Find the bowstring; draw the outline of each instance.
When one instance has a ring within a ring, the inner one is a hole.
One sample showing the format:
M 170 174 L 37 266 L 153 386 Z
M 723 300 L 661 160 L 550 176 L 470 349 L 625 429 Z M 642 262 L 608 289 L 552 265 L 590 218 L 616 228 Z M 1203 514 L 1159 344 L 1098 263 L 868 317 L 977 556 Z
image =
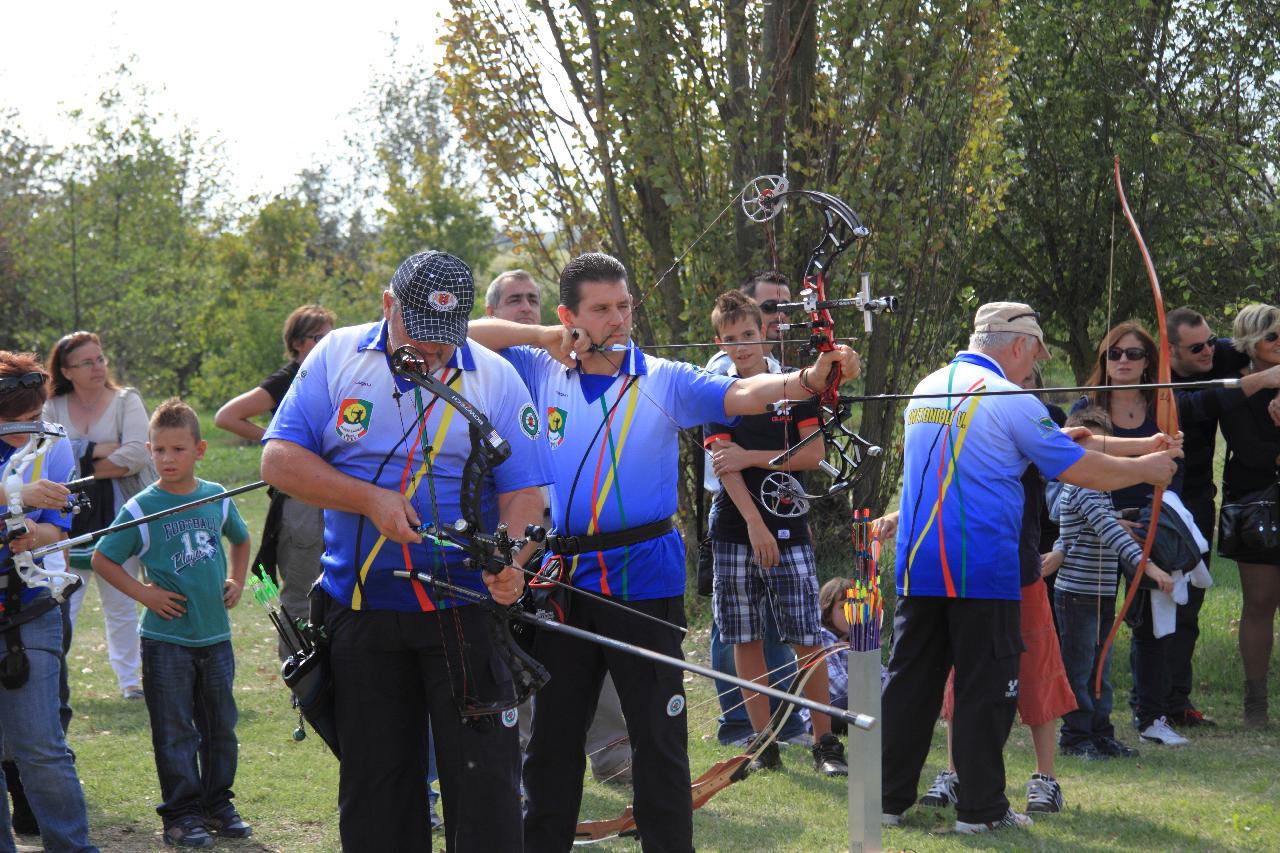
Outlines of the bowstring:
M 1113 201 L 1110 230 L 1107 288 L 1107 311 L 1104 335 L 1108 334 L 1111 328 L 1112 319 L 1115 247 L 1116 206 Z M 1102 550 L 1100 546 L 1097 552 L 1095 612 L 1095 645 L 1100 645 L 1103 639 L 1101 613 L 1101 595 L 1103 568 Z M 1106 437 L 1105 433 L 1102 438 L 1102 451 L 1105 455 Z M 1110 375 L 1103 375 L 1104 384 L 1110 384 Z M 1117 576 L 1117 592 L 1119 587 L 1119 580 Z M 1099 536 L 1099 546 L 1102 544 Z
M 415 450 L 421 451 L 431 507 L 432 522 L 437 535 L 433 537 L 436 554 L 436 564 L 444 574 L 446 582 L 453 586 L 453 582 L 440 532 L 442 528 L 434 476 L 433 445 L 424 445 L 427 422 L 440 397 L 436 394 L 426 408 L 422 408 L 421 388 L 414 386 L 414 402 L 419 426 L 417 440 L 409 445 L 407 470 L 411 470 Z M 451 688 L 455 685 L 461 686 L 461 696 L 457 698 L 461 711 L 465 710 L 469 701 L 468 690 L 469 678 L 462 627 L 458 612 L 458 599 L 452 593 L 437 588 L 437 593 L 443 598 L 449 598 L 453 603 L 449 608 L 461 675 L 460 680 L 455 678 L 447 642 L 442 650 Z M 397 412 L 403 432 L 407 435 L 399 395 L 395 396 Z M 437 625 L 443 642 L 447 637 L 444 626 L 437 613 Z M 417 493 L 415 488 L 415 496 L 409 500 L 422 515 L 421 508 L 416 499 Z M 436 436 L 442 445 L 447 435 Z M 424 587 L 424 592 L 431 600 L 431 593 Z M 459 370 L 457 380 L 463 376 Z M 419 583 L 411 578 L 409 583 Z

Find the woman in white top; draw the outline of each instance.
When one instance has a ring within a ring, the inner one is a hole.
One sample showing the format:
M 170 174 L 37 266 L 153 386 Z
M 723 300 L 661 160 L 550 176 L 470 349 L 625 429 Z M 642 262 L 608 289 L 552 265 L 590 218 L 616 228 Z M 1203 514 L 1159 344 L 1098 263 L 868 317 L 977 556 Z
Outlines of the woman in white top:
M 84 330 L 62 337 L 52 349 L 47 366 L 53 391 L 43 410 L 45 419 L 63 424 L 81 462 L 81 475 L 111 480 L 113 505 L 106 517 L 112 518 L 129 498 L 147 484 L 146 472 L 152 471 L 147 447 L 148 415 L 140 395 L 133 388 L 122 388 L 112 379 L 98 335 Z M 108 584 L 99 582 L 109 659 L 124 698 L 142 698 L 140 651 L 135 602 Z M 90 572 L 89 561 L 93 545 L 71 551 L 72 568 L 87 582 Z M 71 598 L 71 620 L 74 625 L 84 593 Z M 140 567 L 135 558 L 124 565 L 136 577 Z

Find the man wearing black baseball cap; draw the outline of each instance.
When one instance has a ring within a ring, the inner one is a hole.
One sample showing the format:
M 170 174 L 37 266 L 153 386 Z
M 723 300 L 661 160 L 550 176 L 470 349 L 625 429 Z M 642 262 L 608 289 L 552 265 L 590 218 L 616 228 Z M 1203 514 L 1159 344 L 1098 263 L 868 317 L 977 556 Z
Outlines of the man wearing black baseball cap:
M 509 674 L 494 653 L 484 611 L 429 585 L 395 576 L 397 571 L 422 570 L 510 605 L 522 592 L 522 576 L 510 566 L 495 576 L 467 566 L 466 552 L 425 542 L 418 529 L 425 521 L 451 524 L 462 516 L 461 487 L 472 446 L 467 422 L 452 406 L 391 372 L 390 356 L 405 344 L 420 351 L 433 375 L 485 415 L 512 449 L 509 459 L 493 468 L 480 492 L 486 526 L 502 522 L 515 531 L 542 520 L 542 487 L 551 480 L 538 413 L 516 371 L 504 359 L 467 339 L 468 317 L 475 295 L 468 265 L 443 251 L 415 253 L 400 265 L 383 295 L 382 321 L 333 331 L 307 357 L 264 437 L 263 478 L 284 492 L 325 509 L 325 549 L 312 609 L 328 635 L 334 686 L 334 711 L 341 757 L 339 804 L 343 850 L 373 851 L 431 849 L 426 785 L 428 725 L 432 728 L 444 800 L 447 848 L 461 850 L 519 850 L 523 846 L 519 794 L 520 759 L 515 708 L 462 723 L 463 698 L 489 704 L 513 696 Z

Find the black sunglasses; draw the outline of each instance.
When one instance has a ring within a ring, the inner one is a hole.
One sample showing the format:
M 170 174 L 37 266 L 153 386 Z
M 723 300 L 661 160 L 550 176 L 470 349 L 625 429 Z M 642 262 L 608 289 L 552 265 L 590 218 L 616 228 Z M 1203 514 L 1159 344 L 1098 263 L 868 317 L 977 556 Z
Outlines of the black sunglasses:
M 8 390 L 16 388 L 28 389 L 29 390 L 40 388 L 45 384 L 45 378 L 44 374 L 36 372 L 31 372 L 20 376 L 12 376 L 0 377 L 0 390 Z
M 791 309 L 784 307 L 779 307 L 786 304 L 774 299 L 762 301 L 759 305 L 760 310 L 764 313 L 774 314 L 776 313 L 789 314 Z
M 1039 312 L 1031 312 L 1019 314 L 1009 318 L 1006 322 L 1011 322 L 1025 318 L 1031 318 L 1035 320 L 1038 325 L 1040 318 Z
M 1207 348 L 1215 348 L 1219 338 L 1215 336 L 1211 336 L 1204 341 L 1195 344 L 1187 345 L 1189 352 L 1193 354 L 1198 354 L 1202 352 Z
M 1112 347 L 1108 349 L 1106 354 L 1109 361 L 1119 361 L 1123 358 L 1133 361 L 1145 360 L 1147 356 L 1145 349 L 1138 347 L 1121 348 L 1119 347 Z

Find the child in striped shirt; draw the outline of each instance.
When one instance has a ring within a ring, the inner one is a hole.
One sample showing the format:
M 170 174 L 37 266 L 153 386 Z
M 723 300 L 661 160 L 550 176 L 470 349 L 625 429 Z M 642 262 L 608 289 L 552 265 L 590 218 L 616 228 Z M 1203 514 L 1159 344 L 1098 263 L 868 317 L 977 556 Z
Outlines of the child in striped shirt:
M 1064 555 L 1056 580 L 1055 605 L 1063 663 L 1078 705 L 1077 709 L 1064 715 L 1058 745 L 1063 754 L 1089 759 L 1137 756 L 1137 751 L 1117 740 L 1111 720 L 1112 698 L 1109 657 L 1103 669 L 1101 693 L 1095 700 L 1093 680 L 1107 629 L 1113 621 L 1121 557 L 1131 567 L 1141 562 L 1142 547 L 1119 521 L 1110 494 L 1067 484 L 1062 489 L 1059 506 L 1061 529 L 1053 550 Z M 1112 434 L 1110 416 L 1101 408 L 1089 407 L 1072 414 L 1065 425 L 1084 427 L 1097 436 Z M 1172 577 L 1149 560 L 1144 573 L 1163 588 L 1171 587 Z

